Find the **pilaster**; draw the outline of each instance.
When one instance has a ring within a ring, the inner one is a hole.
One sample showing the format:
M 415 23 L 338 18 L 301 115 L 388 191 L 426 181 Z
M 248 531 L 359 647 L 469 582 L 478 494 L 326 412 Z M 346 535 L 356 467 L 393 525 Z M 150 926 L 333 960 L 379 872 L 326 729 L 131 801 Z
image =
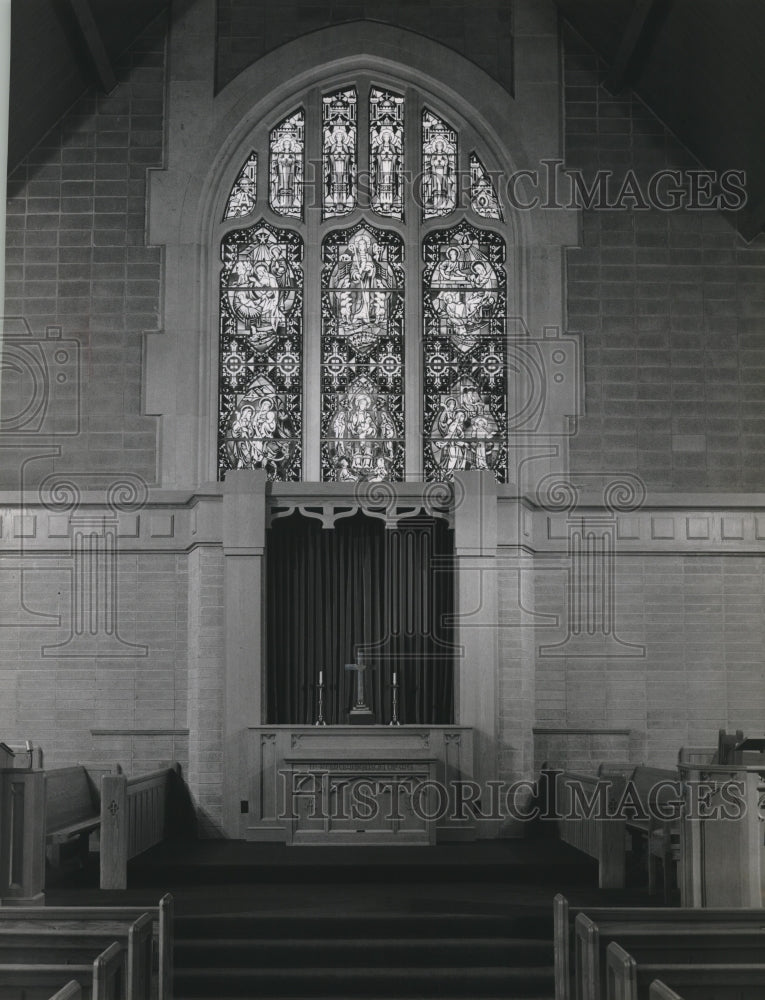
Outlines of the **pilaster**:
M 248 797 L 247 727 L 263 722 L 264 606 L 264 563 L 266 512 L 266 475 L 263 470 L 228 472 L 224 485 L 223 514 L 225 682 L 223 705 L 223 753 L 226 764 L 224 771 L 223 826 L 228 837 L 244 837 L 246 815 L 240 813 L 239 802 Z

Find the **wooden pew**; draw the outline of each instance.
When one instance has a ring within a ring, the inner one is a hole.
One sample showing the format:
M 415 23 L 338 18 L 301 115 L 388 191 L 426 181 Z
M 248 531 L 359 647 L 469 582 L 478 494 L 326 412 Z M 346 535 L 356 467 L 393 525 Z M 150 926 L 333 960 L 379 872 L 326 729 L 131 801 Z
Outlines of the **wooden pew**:
M 122 774 L 103 775 L 101 782 L 101 798 L 100 889 L 125 889 L 127 885 L 127 864 L 129 860 L 162 841 L 165 834 L 168 796 L 172 791 L 174 785 L 180 782 L 180 766 L 176 762 L 169 767 L 147 774 L 129 778 Z
M 758 929 L 765 926 L 765 913 L 743 908 L 718 908 L 712 909 L 649 907 L 593 907 L 571 908 L 565 896 L 557 894 L 553 900 L 554 934 L 555 1000 L 570 1000 L 575 966 L 572 957 L 575 953 L 577 939 L 574 930 L 575 917 L 580 911 L 596 922 L 619 921 L 624 925 L 649 923 L 668 926 L 681 922 L 702 931 L 708 927 L 734 920 L 744 928 Z
M 144 913 L 131 923 L 114 921 L 104 922 L 105 926 L 98 927 L 99 921 L 90 921 L 87 928 L 69 926 L 53 929 L 42 929 L 41 921 L 3 920 L 0 929 L 0 963 L 51 964 L 83 964 L 91 961 L 115 940 L 126 952 L 126 968 L 127 996 L 132 1000 L 152 1000 L 153 922 L 150 914 Z
M 606 976 L 606 951 L 608 944 L 615 940 L 639 962 L 654 964 L 664 962 L 675 964 L 693 963 L 702 960 L 708 963 L 737 963 L 756 962 L 765 955 L 765 913 L 758 922 L 751 919 L 751 911 L 743 910 L 743 920 L 731 916 L 722 921 L 704 923 L 683 921 L 681 917 L 674 922 L 607 920 L 594 920 L 586 913 L 578 913 L 575 920 L 576 946 L 576 995 L 579 1000 L 600 1000 L 605 997 L 603 986 Z
M 607 1000 L 648 1000 L 651 985 L 657 978 L 671 988 L 680 992 L 684 1000 L 762 1000 L 765 983 L 765 963 L 738 963 L 651 964 L 639 962 L 617 943 L 612 941 L 607 950 Z
M 90 963 L 76 964 L 56 963 L 32 964 L 15 963 L 9 964 L 0 964 L 0 1000 L 49 1000 L 52 990 L 60 989 L 60 984 L 69 980 L 74 976 L 81 987 L 86 1000 L 126 1000 L 126 951 L 115 941 Z
M 50 997 L 49 1000 L 81 1000 L 82 996 L 82 988 L 77 980 L 72 980 Z
M 652 982 L 649 987 L 649 1000 L 684 1000 L 676 992 L 668 987 L 661 981 L 657 979 Z
M 679 803 L 682 799 L 678 771 L 638 765 L 628 777 L 628 784 L 638 801 L 641 815 L 625 818 L 626 829 L 631 841 L 633 855 L 640 858 L 644 848 L 647 866 L 649 895 L 655 895 L 658 883 L 659 865 L 662 869 L 664 902 L 668 902 L 672 883 L 672 873 L 680 858 L 680 834 Z
M 623 790 L 623 781 L 617 776 L 601 777 L 570 772 L 548 771 L 547 775 L 548 789 L 554 788 L 553 799 L 560 839 L 598 861 L 598 883 L 600 888 L 623 888 L 625 880 L 625 824 L 623 819 L 603 818 L 603 814 L 613 810 Z M 593 802 L 596 807 L 589 816 L 583 814 L 581 796 Z M 550 775 L 556 776 L 554 781 L 550 781 Z
M 161 898 L 157 907 L 124 906 L 42 907 L 0 907 L 0 936 L 5 925 L 26 926 L 30 931 L 65 930 L 105 931 L 116 935 L 147 913 L 151 916 L 158 984 L 157 988 L 158 1000 L 172 1000 L 173 978 L 173 923 L 174 903 L 172 895 L 168 893 Z
M 87 860 L 89 836 L 101 823 L 97 793 L 84 766 L 78 765 L 45 771 L 45 791 L 46 809 L 45 831 L 48 859 L 56 868 L 73 857 L 82 865 Z

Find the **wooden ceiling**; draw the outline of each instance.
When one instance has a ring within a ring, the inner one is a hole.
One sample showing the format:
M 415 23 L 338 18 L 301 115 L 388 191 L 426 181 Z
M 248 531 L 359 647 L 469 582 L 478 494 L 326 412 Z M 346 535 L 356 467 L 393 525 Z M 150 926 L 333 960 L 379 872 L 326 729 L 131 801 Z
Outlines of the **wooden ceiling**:
M 748 202 L 733 220 L 747 240 L 765 228 L 765 4 L 764 0 L 554 0 L 561 14 L 604 61 L 604 85 L 614 93 L 630 87 L 706 168 L 719 171 L 734 169 L 746 171 Z M 169 0 L 12 0 L 11 105 L 9 145 L 9 172 L 14 168 L 77 99 L 92 86 L 105 93 L 114 87 L 117 61 L 143 28 L 169 5 Z

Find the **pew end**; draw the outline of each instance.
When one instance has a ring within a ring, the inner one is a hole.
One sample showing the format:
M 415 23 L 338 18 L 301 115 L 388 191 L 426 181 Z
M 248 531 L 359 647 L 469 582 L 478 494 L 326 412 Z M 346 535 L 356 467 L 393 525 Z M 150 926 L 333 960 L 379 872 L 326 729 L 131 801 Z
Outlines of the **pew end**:
M 607 978 L 607 994 L 608 1000 L 638 1000 L 637 983 L 637 964 L 630 954 L 616 942 L 612 942 L 608 945 L 606 970 Z
M 75 980 L 72 980 L 50 997 L 50 1000 L 82 1000 L 82 988 L 79 982 Z
M 649 1000 L 683 1000 L 682 997 L 660 980 L 656 979 L 649 985 Z
M 101 778 L 100 843 L 100 889 L 125 889 L 127 885 L 127 862 L 165 839 L 171 810 L 168 804 L 172 795 L 178 795 L 182 782 L 179 763 L 175 762 L 170 766 L 147 774 L 128 777 L 123 774 L 107 774 Z

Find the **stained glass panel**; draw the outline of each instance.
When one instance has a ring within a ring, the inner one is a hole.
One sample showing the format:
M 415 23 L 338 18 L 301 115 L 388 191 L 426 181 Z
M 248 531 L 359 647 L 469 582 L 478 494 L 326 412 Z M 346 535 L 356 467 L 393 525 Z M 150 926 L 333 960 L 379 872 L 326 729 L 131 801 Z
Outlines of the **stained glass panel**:
M 325 239 L 322 250 L 322 341 L 321 396 L 322 477 L 323 481 L 374 482 L 404 479 L 404 249 L 401 237 L 360 223 L 350 229 L 332 233 Z
M 220 377 L 219 472 L 221 479 L 227 469 L 265 469 L 270 480 L 300 480 L 301 470 L 302 398 L 302 353 L 303 243 L 299 236 L 262 223 L 226 234 L 221 246 L 222 268 L 220 282 Z
M 370 94 L 369 108 L 370 194 L 372 209 L 380 215 L 403 219 L 403 204 L 402 200 L 404 145 L 404 97 L 373 87 Z
M 426 480 L 450 481 L 457 470 L 492 469 L 500 483 L 505 481 L 507 472 L 505 319 L 506 311 L 505 246 L 500 235 L 480 231 L 464 222 L 451 229 L 427 235 L 423 248 L 425 263 L 423 295 L 424 321 L 424 464 Z
M 470 168 L 471 186 L 470 190 L 471 208 L 479 215 L 486 218 L 501 220 L 502 216 L 498 200 L 491 180 L 480 159 L 475 153 L 471 153 L 470 160 Z
M 443 120 L 426 109 L 422 114 L 422 183 L 423 219 L 448 215 L 457 207 L 457 132 Z
M 271 209 L 278 215 L 301 218 L 303 205 L 304 147 L 305 118 L 303 110 L 299 110 L 281 121 L 270 133 L 269 202 Z
M 228 198 L 223 220 L 234 218 L 242 218 L 252 213 L 256 206 L 257 194 L 257 154 L 252 151 L 236 179 Z
M 355 89 L 351 88 L 323 97 L 323 141 L 324 197 L 323 218 L 329 218 L 342 216 L 352 211 L 356 205 L 357 145 L 357 98 Z

